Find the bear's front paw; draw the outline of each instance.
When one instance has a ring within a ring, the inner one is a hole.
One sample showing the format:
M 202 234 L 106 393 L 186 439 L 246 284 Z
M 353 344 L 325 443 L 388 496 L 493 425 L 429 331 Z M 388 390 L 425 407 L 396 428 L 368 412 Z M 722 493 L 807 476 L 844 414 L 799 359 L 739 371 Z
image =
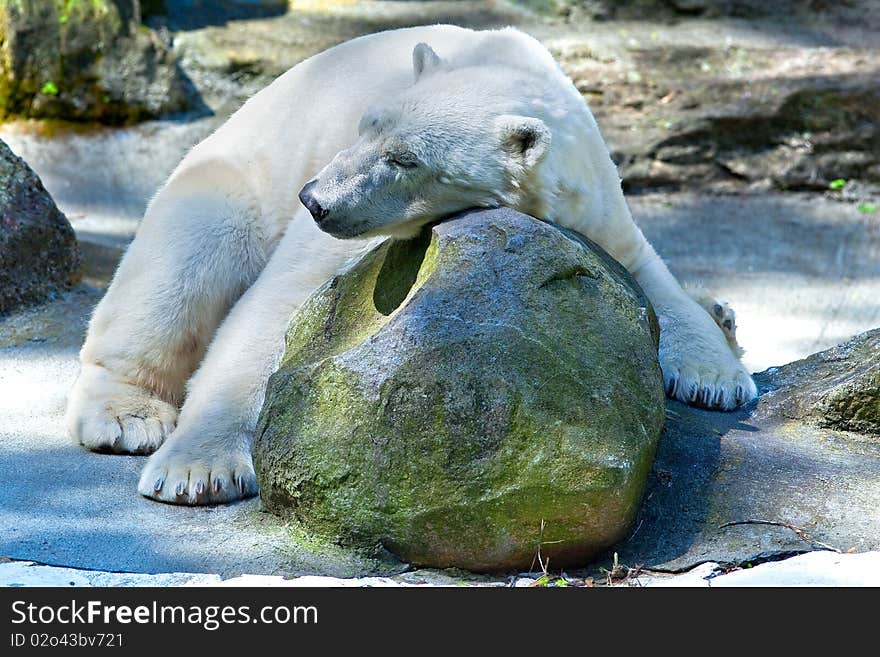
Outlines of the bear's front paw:
M 259 491 L 249 449 L 243 448 L 251 441 L 239 439 L 231 440 L 224 443 L 199 441 L 198 437 L 191 441 L 178 431 L 171 440 L 149 459 L 142 473 L 138 486 L 139 493 L 149 498 L 169 503 L 187 505 L 203 505 L 220 504 L 254 496 Z
M 731 410 L 756 398 L 757 388 L 749 373 L 727 347 L 722 344 L 720 349 L 704 354 L 699 348 L 692 347 L 686 351 L 671 350 L 661 351 L 661 364 L 666 392 L 669 397 L 693 405 L 715 410 Z
M 143 389 L 120 379 L 103 367 L 95 365 L 84 365 L 69 398 L 66 419 L 68 430 L 72 438 L 91 451 L 131 454 L 148 454 L 157 450 L 174 429 L 178 414 L 177 408 Z
M 730 304 L 723 300 L 717 298 L 701 286 L 691 286 L 687 288 L 688 294 L 710 315 L 727 340 L 728 345 L 736 357 L 741 358 L 744 352 L 738 343 L 736 336 L 736 315 Z

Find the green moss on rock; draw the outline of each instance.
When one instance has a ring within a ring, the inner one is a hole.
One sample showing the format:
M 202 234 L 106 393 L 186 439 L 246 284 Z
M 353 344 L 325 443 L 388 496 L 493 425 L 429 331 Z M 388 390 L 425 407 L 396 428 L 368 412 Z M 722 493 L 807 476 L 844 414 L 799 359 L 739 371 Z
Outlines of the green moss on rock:
M 549 225 L 506 209 L 476 213 L 440 225 L 410 243 L 386 242 L 316 292 L 293 318 L 282 367 L 271 378 L 255 441 L 254 456 L 264 502 L 271 511 L 295 518 L 309 533 L 363 549 L 379 545 L 413 564 L 486 570 L 529 567 L 538 547 L 556 566 L 586 560 L 625 535 L 637 511 L 664 418 L 664 399 L 656 351 L 656 324 L 645 299 L 632 280 L 602 252 Z
M 133 0 L 0 0 L 0 117 L 19 116 L 102 122 L 112 124 L 126 123 L 184 109 L 187 103 L 184 82 L 169 46 L 148 29 L 136 29 L 138 3 Z
M 859 335 L 842 344 L 778 368 L 772 368 L 756 376 L 758 384 L 770 391 L 759 399 L 758 412 L 759 418 L 775 412 L 787 418 L 806 420 L 820 426 L 844 431 L 880 435 L 880 328 Z

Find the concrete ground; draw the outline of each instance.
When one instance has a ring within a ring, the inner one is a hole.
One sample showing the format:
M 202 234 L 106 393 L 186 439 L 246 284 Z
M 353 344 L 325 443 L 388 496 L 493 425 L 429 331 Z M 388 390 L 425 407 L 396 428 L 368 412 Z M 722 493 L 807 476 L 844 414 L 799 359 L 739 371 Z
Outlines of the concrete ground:
M 877 214 L 862 214 L 854 204 L 841 203 L 818 194 L 766 193 L 753 196 L 717 196 L 657 193 L 630 198 L 633 217 L 682 283 L 701 283 L 721 298 L 728 300 L 737 313 L 738 341 L 747 350 L 743 361 L 755 372 L 804 357 L 827 348 L 861 332 L 880 326 L 880 221 Z
M 287 579 L 278 576 L 246 575 L 224 579 L 212 574 L 179 573 L 139 574 L 90 571 L 42 565 L 24 561 L 0 562 L 0 585 L 12 586 L 93 587 L 201 586 L 320 587 L 376 587 L 455 586 L 529 587 L 543 585 L 538 576 L 516 576 L 504 579 L 467 578 L 453 573 L 437 571 L 413 571 L 390 577 L 339 578 L 316 576 L 304 576 Z M 857 554 L 839 554 L 828 551 L 817 551 L 782 560 L 731 571 L 714 562 L 703 563 L 689 571 L 675 575 L 647 572 L 613 583 L 614 586 L 643 587 L 706 587 L 809 586 L 880 586 L 880 551 Z M 587 581 L 570 576 L 563 579 L 567 586 L 585 586 Z

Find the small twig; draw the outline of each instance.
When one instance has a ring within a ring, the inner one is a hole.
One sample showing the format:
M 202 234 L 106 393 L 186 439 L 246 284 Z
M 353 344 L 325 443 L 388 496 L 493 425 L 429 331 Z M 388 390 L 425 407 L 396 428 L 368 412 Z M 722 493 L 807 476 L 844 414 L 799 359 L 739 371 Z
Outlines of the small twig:
M 535 564 L 536 558 L 540 565 L 543 573 L 546 577 L 548 574 L 546 569 L 549 562 L 549 557 L 546 564 L 542 561 L 541 552 L 541 548 L 545 524 L 545 520 L 542 518 L 540 526 L 539 540 L 537 546 L 536 554 L 529 568 L 529 572 L 532 572 Z
M 747 519 L 747 520 L 727 522 L 717 527 L 720 529 L 733 526 L 742 525 L 766 525 L 783 527 L 791 530 L 802 540 L 813 545 L 818 546 L 830 551 L 837 553 L 843 553 L 840 549 L 816 539 L 807 533 L 804 528 L 785 521 L 774 521 L 755 519 Z
M 632 533 L 627 540 L 628 541 L 632 540 L 638 532 L 640 529 L 644 521 L 640 520 L 636 528 Z
M 615 577 L 618 575 L 619 571 L 618 553 L 616 551 L 613 556 L 613 561 L 611 570 L 607 572 L 606 581 L 606 586 L 611 586 Z
M 545 520 L 542 518 L 540 527 L 539 540 L 537 546 L 536 554 L 530 566 L 529 572 L 532 572 L 535 564 L 535 560 L 537 560 L 545 577 L 550 577 L 548 570 L 549 560 L 548 556 L 546 560 L 542 559 L 541 550 L 541 545 L 549 545 L 561 543 L 564 540 L 548 541 L 543 541 L 543 535 L 545 527 Z
M 632 567 L 630 567 L 620 563 L 618 552 L 613 553 L 613 562 L 610 570 L 600 567 L 598 570 L 606 576 L 606 586 L 612 586 L 616 584 L 637 585 L 642 585 L 636 580 L 645 570 L 643 564 L 637 564 Z

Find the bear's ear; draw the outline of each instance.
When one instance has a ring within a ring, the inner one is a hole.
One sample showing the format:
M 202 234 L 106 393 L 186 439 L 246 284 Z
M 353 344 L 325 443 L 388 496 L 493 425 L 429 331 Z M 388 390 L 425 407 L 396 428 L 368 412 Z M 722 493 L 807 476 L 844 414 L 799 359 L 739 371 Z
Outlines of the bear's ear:
M 435 70 L 443 65 L 443 61 L 430 46 L 425 43 L 418 43 L 413 50 L 413 64 L 415 76 L 416 82 L 425 74 Z
M 501 142 L 501 147 L 509 156 L 526 169 L 530 169 L 540 162 L 549 149 L 551 141 L 551 132 L 544 122 L 539 119 L 530 117 L 509 115 L 504 115 L 497 118 L 496 129 Z

